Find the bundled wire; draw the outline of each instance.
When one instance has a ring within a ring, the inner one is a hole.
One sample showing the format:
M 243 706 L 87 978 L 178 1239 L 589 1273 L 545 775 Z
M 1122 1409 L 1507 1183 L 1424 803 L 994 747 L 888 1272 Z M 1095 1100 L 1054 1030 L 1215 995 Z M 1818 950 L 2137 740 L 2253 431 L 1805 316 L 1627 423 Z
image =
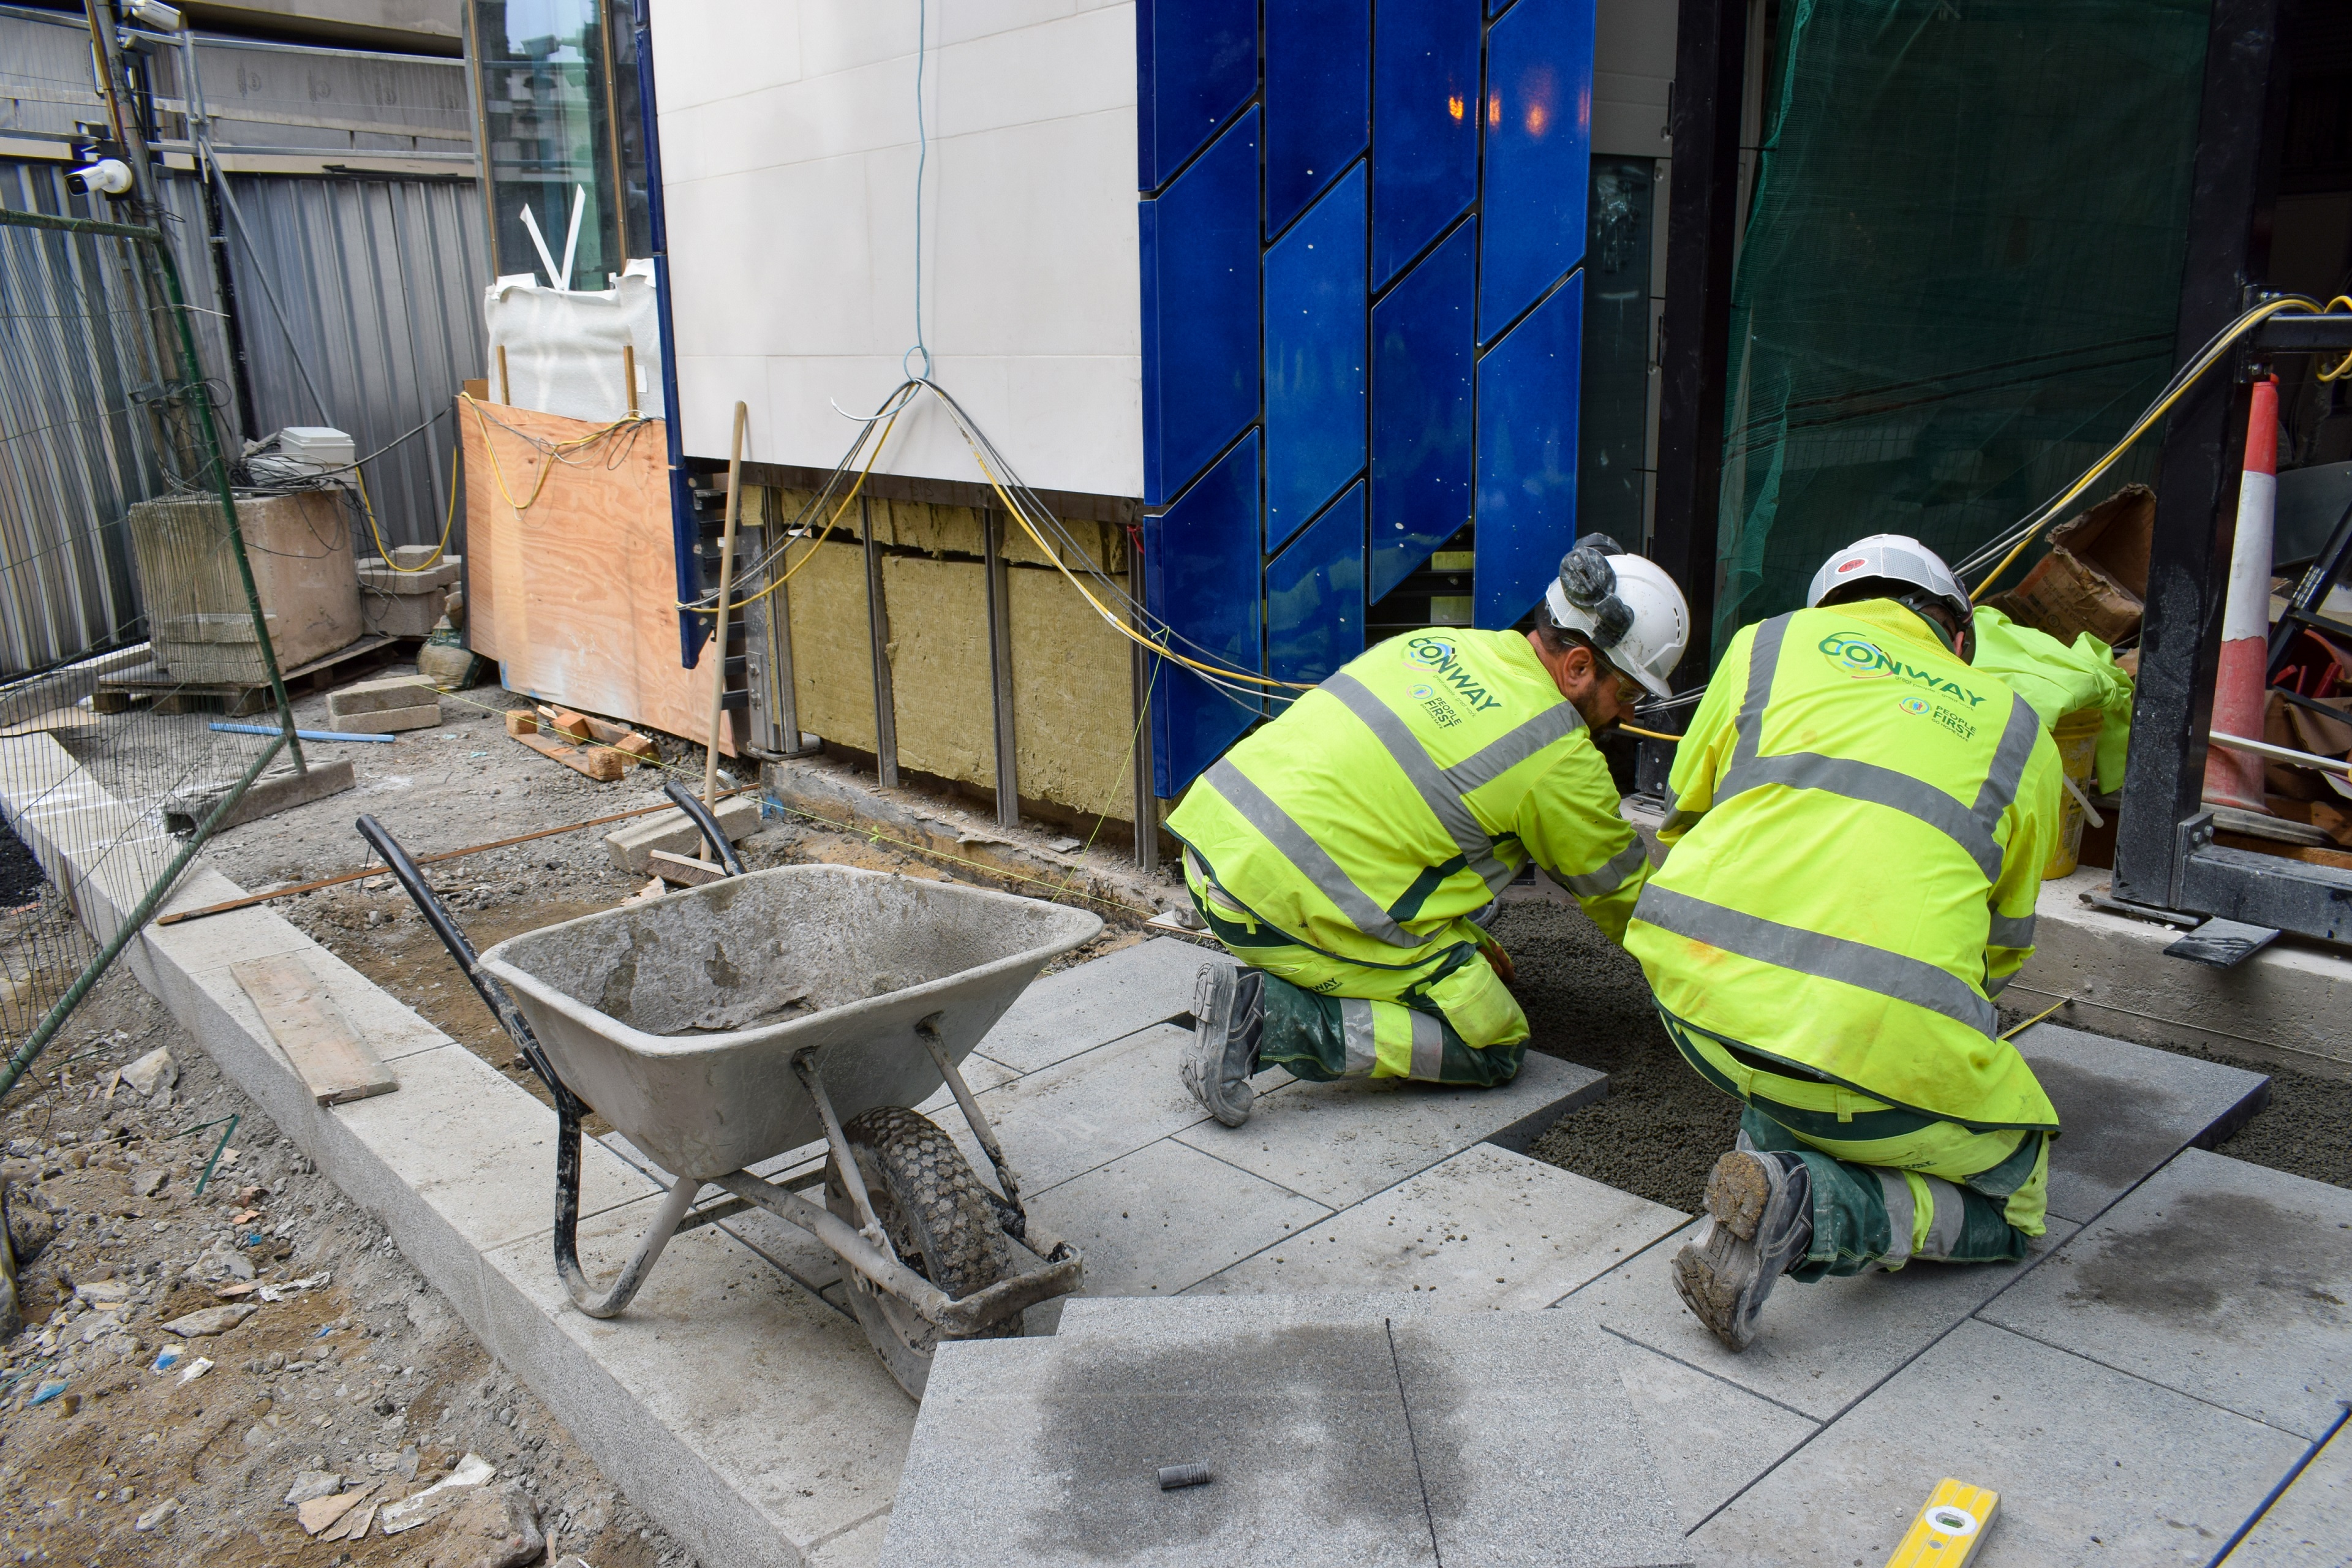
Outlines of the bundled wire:
M 1983 570 L 1971 594 L 1971 602 L 1980 602 L 2029 544 L 2120 459 L 2213 366 L 2222 362 L 2235 344 L 2263 322 L 2279 314 L 2315 315 L 2352 310 L 2352 297 L 2337 296 L 2324 306 L 2305 295 L 2283 295 L 2250 309 L 2216 334 L 2177 371 L 2148 406 L 2105 455 L 2044 503 L 1957 565 L 1955 573 L 1964 580 Z M 2350 354 L 2324 377 L 2342 375 L 2352 364 Z

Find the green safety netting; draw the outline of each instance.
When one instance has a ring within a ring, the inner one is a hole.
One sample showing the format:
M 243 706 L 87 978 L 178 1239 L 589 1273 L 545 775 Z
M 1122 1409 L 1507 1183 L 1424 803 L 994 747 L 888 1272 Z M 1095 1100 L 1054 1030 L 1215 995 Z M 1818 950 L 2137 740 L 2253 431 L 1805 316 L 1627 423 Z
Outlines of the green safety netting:
M 1716 647 L 1738 626 L 1795 605 L 1825 555 L 1860 535 L 1884 531 L 1914 534 L 1956 561 L 2062 488 L 2118 437 L 2170 374 L 2210 7 L 2200 0 L 1789 0 L 1781 14 L 1757 190 L 1736 274 L 1720 524 Z M 2152 476 L 2158 440 L 2151 435 L 2101 488 Z

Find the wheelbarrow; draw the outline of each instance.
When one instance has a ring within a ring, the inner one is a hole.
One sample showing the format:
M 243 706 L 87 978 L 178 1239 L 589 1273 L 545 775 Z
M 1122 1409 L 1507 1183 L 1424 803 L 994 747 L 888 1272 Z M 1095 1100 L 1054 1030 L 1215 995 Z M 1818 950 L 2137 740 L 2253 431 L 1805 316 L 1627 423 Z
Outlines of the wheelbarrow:
M 478 955 L 399 844 L 370 816 L 357 823 L 552 1097 L 559 1120 L 553 1247 L 556 1268 L 574 1305 L 593 1318 L 624 1311 L 673 1235 L 760 1206 L 806 1231 L 841 1260 L 853 1311 L 894 1378 L 919 1400 L 939 1341 L 1016 1335 L 1025 1308 L 1078 1289 L 1083 1259 L 1024 1212 L 1016 1174 L 958 1066 L 1049 960 L 1092 939 L 1102 926 L 1092 913 L 989 890 L 831 865 L 789 866 L 749 874 L 703 804 L 674 783 L 666 791 L 699 829 L 727 874 L 709 884 L 527 932 Z M 593 1109 L 673 1177 L 667 1194 L 631 1257 L 609 1286 L 592 1284 L 576 1255 L 582 1124 Z M 824 1204 L 748 1168 L 820 1141 L 824 1147 Z M 997 1178 L 984 1184 L 947 1133 L 915 1110 L 945 1085 Z M 728 1195 L 698 1209 L 706 1184 Z

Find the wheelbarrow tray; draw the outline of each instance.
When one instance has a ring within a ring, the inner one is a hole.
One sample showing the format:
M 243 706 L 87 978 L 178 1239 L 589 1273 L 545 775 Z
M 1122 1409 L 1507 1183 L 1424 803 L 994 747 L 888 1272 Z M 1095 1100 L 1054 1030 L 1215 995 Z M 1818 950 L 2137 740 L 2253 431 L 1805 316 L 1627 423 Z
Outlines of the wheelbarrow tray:
M 961 1063 L 1049 960 L 1095 937 L 1102 921 L 1087 911 L 957 884 L 832 865 L 779 867 L 527 932 L 488 949 L 479 964 L 506 985 L 564 1083 L 671 1175 L 714 1180 L 825 1137 L 818 1110 L 791 1064 L 811 1048 L 835 1110 L 844 1122 L 877 1105 L 919 1106 L 945 1081 L 917 1028 L 928 1019 L 950 1060 Z

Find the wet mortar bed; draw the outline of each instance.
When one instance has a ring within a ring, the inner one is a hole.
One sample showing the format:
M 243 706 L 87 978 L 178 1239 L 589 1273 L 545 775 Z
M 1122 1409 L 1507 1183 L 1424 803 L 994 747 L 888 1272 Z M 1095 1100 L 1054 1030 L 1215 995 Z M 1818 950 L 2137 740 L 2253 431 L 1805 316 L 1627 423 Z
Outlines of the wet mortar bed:
M 1688 1213 L 1699 1213 L 1706 1174 L 1736 1138 L 1738 1103 L 1710 1087 L 1683 1061 L 1659 1023 L 1640 964 L 1605 937 L 1580 910 L 1531 901 L 1506 904 L 1491 927 L 1517 968 L 1515 993 L 1530 1022 L 1530 1048 L 1610 1074 L 1608 1097 L 1564 1116 L 1528 1151 L 1536 1158 Z M 2271 1105 L 2217 1149 L 2223 1155 L 2339 1186 L 2352 1187 L 2352 1084 L 2205 1048 L 2179 1052 L 2271 1076 Z M 2003 1010 L 2004 1028 L 2033 1016 L 2026 1011 Z

